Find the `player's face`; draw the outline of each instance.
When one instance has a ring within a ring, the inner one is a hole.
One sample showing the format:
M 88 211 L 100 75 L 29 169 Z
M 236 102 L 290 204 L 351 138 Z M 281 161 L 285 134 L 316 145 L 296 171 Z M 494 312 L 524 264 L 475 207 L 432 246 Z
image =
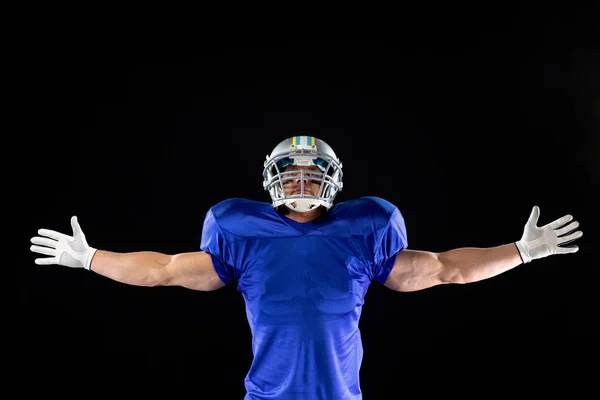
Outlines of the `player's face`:
M 293 177 L 294 179 L 286 182 L 284 185 L 284 189 L 286 193 L 286 196 L 300 194 L 302 189 L 300 170 L 304 170 L 304 194 L 316 196 L 318 195 L 320 184 L 320 180 L 310 180 L 310 170 L 319 173 L 315 178 L 321 179 L 321 172 L 319 168 L 315 166 L 290 166 L 292 165 L 286 167 L 285 171 L 298 171 L 297 173 L 286 177 Z

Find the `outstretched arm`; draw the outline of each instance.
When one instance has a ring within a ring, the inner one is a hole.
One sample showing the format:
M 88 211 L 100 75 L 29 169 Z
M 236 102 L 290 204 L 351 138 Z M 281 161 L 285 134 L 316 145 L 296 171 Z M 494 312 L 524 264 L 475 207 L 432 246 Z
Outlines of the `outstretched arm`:
M 509 270 L 522 263 L 517 248 L 513 242 L 505 245 L 489 248 L 459 248 L 440 253 L 412 250 L 404 250 L 398 253 L 394 266 L 385 284 L 388 288 L 398 291 L 415 291 L 441 284 L 454 283 L 465 283 L 474 282 L 492 277 Z
M 71 223 L 74 236 L 69 236 L 52 230 L 40 229 L 37 233 L 41 236 L 32 237 L 31 251 L 48 256 L 34 260 L 39 265 L 51 265 L 55 264 L 75 268 L 84 268 L 122 283 L 139 286 L 180 286 L 196 290 L 207 291 L 218 289 L 225 286 L 214 269 L 210 254 L 202 251 L 170 255 L 157 252 L 147 251 L 124 253 L 119 253 L 96 249 L 89 246 L 76 218 L 72 216 Z
M 210 291 L 222 288 L 224 284 L 215 271 L 209 254 L 202 251 L 176 254 L 172 255 L 148 251 L 125 253 L 117 253 L 108 251 L 98 250 L 93 257 L 90 270 L 114 280 L 127 284 L 139 286 L 180 286 L 201 291 Z
M 570 233 L 580 225 L 577 221 L 572 222 L 573 216 L 567 215 L 544 226 L 537 228 L 537 222 L 539 218 L 539 209 L 536 205 L 533 209 L 523 233 L 522 239 L 516 242 L 488 248 L 460 248 L 438 253 L 412 250 L 404 250 L 398 253 L 394 266 L 385 284 L 388 288 L 398 291 L 415 291 L 441 284 L 454 283 L 470 283 L 493 277 L 509 270 L 523 263 L 555 254 L 566 254 L 578 251 L 578 246 L 562 247 L 566 244 L 583 236 L 581 231 Z

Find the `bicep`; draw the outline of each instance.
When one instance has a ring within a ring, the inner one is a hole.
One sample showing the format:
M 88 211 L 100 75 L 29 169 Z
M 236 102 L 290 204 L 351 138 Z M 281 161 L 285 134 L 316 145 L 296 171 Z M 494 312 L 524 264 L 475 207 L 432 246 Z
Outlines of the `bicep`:
M 405 249 L 398 253 L 393 267 L 384 285 L 392 290 L 404 292 L 420 290 L 446 282 L 441 279 L 443 265 L 438 256 L 440 254 L 431 252 Z
M 180 286 L 195 290 L 204 291 L 210 291 L 219 289 L 225 285 L 216 272 L 210 254 L 204 251 L 183 253 L 172 256 L 170 261 L 165 267 L 165 285 L 172 286 Z

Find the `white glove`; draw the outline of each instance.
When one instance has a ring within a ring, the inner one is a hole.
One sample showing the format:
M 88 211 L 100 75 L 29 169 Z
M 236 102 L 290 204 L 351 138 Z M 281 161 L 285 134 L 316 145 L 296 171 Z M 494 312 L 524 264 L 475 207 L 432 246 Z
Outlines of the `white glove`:
M 525 226 L 522 238 L 515 243 L 518 249 L 524 264 L 533 260 L 549 256 L 555 254 L 561 254 L 574 253 L 578 251 L 578 246 L 560 247 L 560 245 L 564 245 L 581 237 L 583 233 L 581 231 L 571 232 L 579 226 L 579 222 L 575 221 L 566 226 L 573 218 L 571 215 L 566 215 L 548 224 L 541 227 L 537 227 L 540 211 L 538 206 L 534 206 L 528 221 Z
M 91 247 L 87 244 L 85 236 L 78 223 L 76 215 L 71 218 L 71 224 L 73 232 L 73 237 L 52 230 L 42 229 L 38 230 L 38 234 L 45 237 L 32 237 L 31 242 L 35 244 L 29 248 L 31 251 L 37 253 L 52 256 L 35 259 L 35 263 L 39 265 L 50 265 L 55 264 L 75 268 L 83 268 L 90 270 L 91 261 L 97 249 Z

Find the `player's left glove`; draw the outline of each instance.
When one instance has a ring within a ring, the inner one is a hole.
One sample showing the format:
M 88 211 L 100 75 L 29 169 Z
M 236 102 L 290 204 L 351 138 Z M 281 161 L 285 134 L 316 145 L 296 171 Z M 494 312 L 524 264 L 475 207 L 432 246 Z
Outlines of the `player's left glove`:
M 577 221 L 571 222 L 574 216 L 570 215 L 566 215 L 548 224 L 541 227 L 536 226 L 541 212 L 538 206 L 534 206 L 528 221 L 525 226 L 521 240 L 515 242 L 524 263 L 527 263 L 533 260 L 549 256 L 555 254 L 561 254 L 574 253 L 578 251 L 578 246 L 571 246 L 563 247 L 564 245 L 582 237 L 582 231 L 571 232 L 580 225 Z

